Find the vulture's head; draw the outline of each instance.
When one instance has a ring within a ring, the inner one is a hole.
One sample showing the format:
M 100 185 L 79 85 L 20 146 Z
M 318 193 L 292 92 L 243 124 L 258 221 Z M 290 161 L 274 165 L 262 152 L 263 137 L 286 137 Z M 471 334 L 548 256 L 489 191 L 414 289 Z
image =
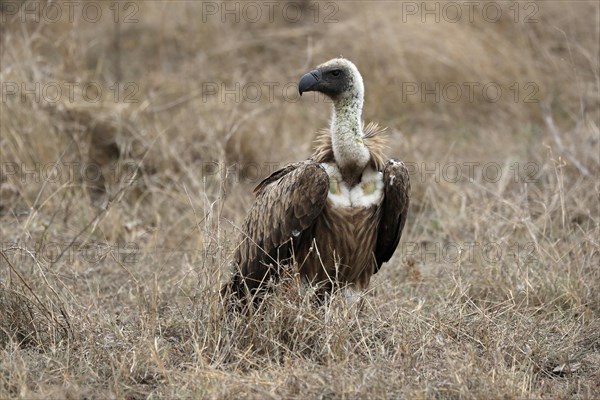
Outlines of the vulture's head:
M 335 58 L 320 65 L 314 70 L 302 76 L 299 82 L 299 93 L 314 91 L 321 92 L 335 101 L 345 98 L 358 98 L 362 99 L 364 91 L 363 80 L 356 66 L 348 60 L 343 58 Z

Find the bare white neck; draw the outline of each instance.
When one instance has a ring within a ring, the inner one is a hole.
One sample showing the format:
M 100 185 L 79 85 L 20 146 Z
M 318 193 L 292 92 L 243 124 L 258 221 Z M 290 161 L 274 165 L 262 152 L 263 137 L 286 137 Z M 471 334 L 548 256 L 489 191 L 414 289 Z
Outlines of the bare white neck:
M 348 168 L 362 172 L 369 161 L 370 157 L 370 153 L 363 141 L 363 136 L 361 118 L 363 103 L 363 95 L 361 91 L 355 94 L 336 100 L 334 104 L 333 116 L 331 124 L 332 146 L 335 159 L 339 167 L 343 169 Z

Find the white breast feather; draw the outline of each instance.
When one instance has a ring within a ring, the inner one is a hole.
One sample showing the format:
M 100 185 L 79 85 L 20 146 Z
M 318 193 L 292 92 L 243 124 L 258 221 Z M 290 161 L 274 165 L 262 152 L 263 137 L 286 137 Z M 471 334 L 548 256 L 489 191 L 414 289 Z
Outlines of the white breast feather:
M 330 190 L 328 194 L 328 199 L 330 200 L 334 207 L 351 207 L 352 205 L 350 201 L 350 191 L 347 184 L 343 180 L 340 172 L 336 166 L 333 164 L 322 163 L 324 164 L 320 164 L 325 168 L 330 180 L 330 185 L 337 183 L 337 187 L 339 188 L 339 193 L 334 193 Z
M 383 194 L 383 186 L 384 188 L 383 175 L 381 172 L 368 168 L 364 172 L 360 183 L 351 188 L 343 181 L 340 171 L 335 164 L 329 164 L 325 163 L 321 165 L 326 169 L 330 179 L 330 183 L 335 189 L 328 192 L 328 199 L 335 208 L 340 207 L 355 207 L 359 208 L 372 206 L 380 204 Z
M 373 205 L 378 205 L 381 200 L 383 191 L 383 173 L 374 170 L 368 169 L 363 174 L 361 183 L 355 186 L 350 192 L 350 198 L 352 206 L 357 207 L 369 207 Z M 365 188 L 373 185 L 370 184 L 374 184 L 374 188 L 371 187 L 369 191 L 365 191 Z

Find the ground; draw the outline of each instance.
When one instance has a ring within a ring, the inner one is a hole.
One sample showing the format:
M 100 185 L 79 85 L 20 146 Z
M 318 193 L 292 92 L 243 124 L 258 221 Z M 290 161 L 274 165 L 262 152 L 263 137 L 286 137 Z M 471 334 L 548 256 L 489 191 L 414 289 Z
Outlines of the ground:
M 0 75 L 2 79 L 0 209 L 0 398 L 262 398 L 486 398 L 600 398 L 600 141 L 599 48 L 600 8 L 597 2 L 226 2 L 58 2 L 1 0 Z M 283 281 L 256 316 L 226 316 L 218 291 L 228 278 L 241 224 L 253 198 L 252 187 L 278 167 L 307 157 L 319 129 L 327 126 L 331 105 L 322 95 L 297 96 L 297 80 L 323 61 L 342 55 L 353 61 L 365 77 L 364 119 L 388 126 L 389 156 L 403 160 L 410 169 L 412 189 L 409 216 L 400 246 L 390 262 L 384 265 L 359 303 L 350 306 L 336 296 L 329 307 L 314 306 L 309 291 L 297 285 L 293 276 Z

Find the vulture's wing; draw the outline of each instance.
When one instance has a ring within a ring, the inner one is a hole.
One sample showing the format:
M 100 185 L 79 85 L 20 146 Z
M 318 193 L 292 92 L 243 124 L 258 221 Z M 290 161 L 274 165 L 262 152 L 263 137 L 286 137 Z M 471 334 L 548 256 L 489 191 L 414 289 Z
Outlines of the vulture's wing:
M 381 207 L 381 216 L 379 225 L 375 255 L 377 264 L 376 273 L 383 263 L 390 260 L 399 242 L 406 220 L 408 211 L 410 186 L 408 170 L 401 161 L 389 160 L 385 165 L 383 174 L 384 184 L 384 196 Z
M 301 240 L 311 240 L 308 236 L 302 234 L 311 228 L 325 206 L 329 188 L 329 177 L 322 166 L 309 160 L 291 164 L 275 172 L 259 184 L 255 190 L 256 198 L 242 227 L 244 236 L 234 258 L 239 270 L 235 273 L 232 283 L 232 290 L 239 295 L 243 293 L 246 285 L 252 292 L 271 277 L 276 277 L 278 262 L 292 257 Z

